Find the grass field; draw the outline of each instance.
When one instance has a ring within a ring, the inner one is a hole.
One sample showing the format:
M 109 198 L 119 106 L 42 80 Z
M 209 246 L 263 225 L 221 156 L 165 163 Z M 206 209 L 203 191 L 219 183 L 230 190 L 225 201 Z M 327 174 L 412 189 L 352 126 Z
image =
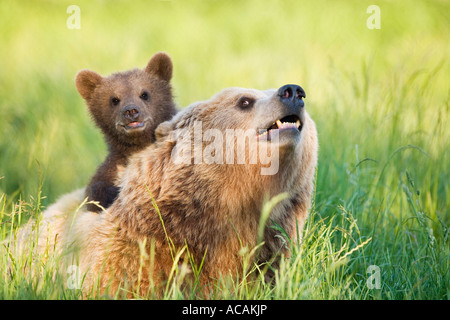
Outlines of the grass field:
M 318 126 L 320 149 L 314 199 L 301 246 L 292 248 L 292 257 L 280 266 L 274 287 L 259 281 L 224 282 L 221 297 L 233 299 L 450 299 L 449 255 L 450 107 L 450 3 L 446 1 L 276 1 L 136 1 L 131 4 L 125 1 L 76 1 L 80 8 L 81 28 L 73 30 L 67 27 L 69 1 L 4 1 L 0 1 L 0 245 L 0 299 L 78 299 L 79 291 L 69 289 L 61 279 L 51 277 L 57 268 L 57 256 L 43 264 L 39 257 L 15 256 L 16 268 L 12 273 L 6 271 L 11 254 L 5 240 L 26 218 L 39 216 L 43 209 L 63 194 L 85 185 L 107 152 L 101 135 L 89 118 L 85 106 L 74 85 L 74 76 L 79 69 L 88 68 L 103 74 L 145 65 L 154 52 L 169 52 L 174 62 L 174 90 L 179 108 L 207 98 L 225 87 L 277 88 L 286 83 L 299 83 L 306 91 L 306 108 Z M 371 3 L 380 7 L 381 29 L 368 29 L 366 22 L 370 15 L 366 10 Z M 164 298 L 181 298 L 179 288 L 168 288 Z M 34 261 L 34 272 L 22 273 Z

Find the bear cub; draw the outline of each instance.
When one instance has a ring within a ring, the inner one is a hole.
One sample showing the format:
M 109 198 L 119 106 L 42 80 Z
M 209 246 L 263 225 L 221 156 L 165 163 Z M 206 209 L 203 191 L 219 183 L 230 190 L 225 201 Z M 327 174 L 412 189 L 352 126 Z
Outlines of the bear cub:
M 116 183 L 121 168 L 125 167 L 130 156 L 155 141 L 155 130 L 159 124 L 170 119 L 177 112 L 173 100 L 171 84 L 173 66 L 170 58 L 166 53 L 158 52 L 151 58 L 145 69 L 135 69 L 128 71 L 120 72 L 104 77 L 90 70 L 83 70 L 77 73 L 75 82 L 78 91 L 86 102 L 89 112 L 96 124 L 103 132 L 108 148 L 109 153 L 107 157 L 97 170 L 86 189 L 86 195 L 89 201 L 96 201 L 104 208 L 109 207 L 115 200 L 120 190 Z M 98 212 L 103 209 L 94 203 L 88 203 L 87 207 L 89 211 Z

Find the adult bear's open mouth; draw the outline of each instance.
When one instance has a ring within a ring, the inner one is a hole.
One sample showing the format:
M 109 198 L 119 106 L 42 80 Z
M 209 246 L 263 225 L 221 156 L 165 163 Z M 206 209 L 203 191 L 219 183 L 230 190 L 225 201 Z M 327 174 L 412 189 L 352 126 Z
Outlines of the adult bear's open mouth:
M 284 117 L 273 122 L 271 126 L 266 129 L 259 130 L 257 137 L 258 140 L 266 140 L 270 141 L 272 137 L 273 131 L 271 130 L 278 130 L 278 134 L 285 130 L 295 130 L 299 132 L 302 130 L 302 123 L 300 119 L 297 115 L 291 115 Z

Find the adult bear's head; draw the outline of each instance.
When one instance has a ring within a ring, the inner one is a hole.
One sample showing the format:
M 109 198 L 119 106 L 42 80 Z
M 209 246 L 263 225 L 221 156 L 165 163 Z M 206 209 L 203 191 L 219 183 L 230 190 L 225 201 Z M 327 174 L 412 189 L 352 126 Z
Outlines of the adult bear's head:
M 277 89 L 262 91 L 253 89 L 227 88 L 206 101 L 194 103 L 170 121 L 160 124 L 155 135 L 161 140 L 167 139 L 173 143 L 171 158 L 173 164 L 183 166 L 194 166 L 206 177 L 207 171 L 213 179 L 225 183 L 233 179 L 233 175 L 240 175 L 235 179 L 244 179 L 248 173 L 256 176 L 241 183 L 256 188 L 262 187 L 268 195 L 272 196 L 285 191 L 289 191 L 296 182 L 294 178 L 303 172 L 315 167 L 317 159 L 317 135 L 314 123 L 306 112 L 304 103 L 305 93 L 299 85 L 285 85 Z

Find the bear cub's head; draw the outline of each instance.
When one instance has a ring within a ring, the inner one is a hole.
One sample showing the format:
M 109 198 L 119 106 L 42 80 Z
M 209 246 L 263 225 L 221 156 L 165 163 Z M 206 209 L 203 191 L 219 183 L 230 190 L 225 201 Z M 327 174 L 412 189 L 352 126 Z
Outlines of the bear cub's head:
M 158 52 L 150 60 L 145 69 L 135 69 L 128 71 L 120 72 L 104 77 L 91 70 L 82 70 L 77 74 L 75 82 L 78 91 L 86 102 L 90 113 L 98 127 L 103 131 L 110 148 L 124 152 L 128 147 L 139 149 L 155 141 L 155 130 L 159 124 L 171 118 L 176 112 L 170 83 L 173 67 L 171 59 L 166 53 Z

